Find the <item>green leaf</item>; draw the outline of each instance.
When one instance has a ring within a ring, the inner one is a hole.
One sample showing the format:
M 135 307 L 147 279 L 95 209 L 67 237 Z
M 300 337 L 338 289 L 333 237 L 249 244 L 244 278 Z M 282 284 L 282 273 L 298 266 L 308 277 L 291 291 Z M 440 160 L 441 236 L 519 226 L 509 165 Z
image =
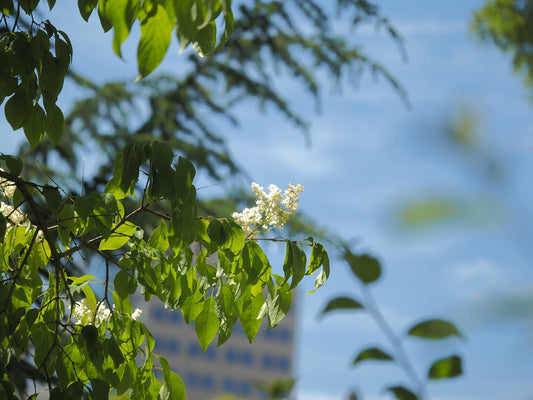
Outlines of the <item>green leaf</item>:
M 64 116 L 60 108 L 56 104 L 50 103 L 49 104 L 45 102 L 45 108 L 47 112 L 47 126 L 46 133 L 52 143 L 53 147 L 58 144 L 63 132 L 64 124 Z
M 372 347 L 374 348 L 368 348 L 361 351 L 354 360 L 352 365 L 356 365 L 361 362 L 367 360 L 373 360 L 382 361 L 393 360 L 393 357 L 392 357 L 378 348 Z
M 120 248 L 124 245 L 130 240 L 137 228 L 132 222 L 126 221 L 126 222 L 115 228 L 109 237 L 101 241 L 99 246 L 99 250 L 115 250 Z
M 0 243 L 4 243 L 4 239 L 6 231 L 7 223 L 6 219 L 3 214 L 0 213 Z
M 1 155 L 0 158 L 4 160 L 6 164 L 6 166 L 10 173 L 17 176 L 21 173 L 23 166 L 22 160 L 18 157 L 7 155 Z
M 277 326 L 288 313 L 292 302 L 292 293 L 289 286 L 285 281 L 281 285 L 276 288 L 273 295 L 269 290 L 266 303 L 267 312 L 268 314 L 269 328 L 273 328 Z M 280 278 L 280 283 L 282 280 Z
M 264 276 L 269 271 L 270 266 L 268 259 L 261 248 L 257 243 L 251 241 L 247 241 L 244 246 L 242 250 L 242 257 L 243 267 L 248 275 L 248 282 L 254 285 L 258 282 L 260 278 Z
M 375 258 L 371 256 L 367 255 L 356 255 L 346 249 L 344 256 L 344 258 L 348 263 L 354 275 L 365 284 L 371 283 L 375 281 L 380 277 L 381 273 L 381 269 L 379 261 Z
M 385 390 L 392 392 L 396 398 L 396 399 L 401 400 L 418 400 L 418 397 L 410 390 L 402 386 L 395 386 L 393 387 L 389 387 Z
M 428 339 L 442 339 L 447 338 L 451 336 L 461 336 L 461 334 L 455 326 L 450 322 L 438 319 L 424 321 L 416 325 L 409 329 L 408 334 L 412 336 L 415 336 Z
M 159 392 L 158 400 L 185 400 L 186 398 L 185 388 L 183 383 L 181 379 L 178 375 L 171 371 L 168 362 L 165 358 L 161 356 L 157 356 L 162 367 L 163 373 L 164 382 Z
M 114 281 L 114 287 L 116 292 L 119 296 L 119 297 L 123 299 L 127 297 L 129 294 L 129 279 L 130 279 L 129 275 L 126 270 L 120 270 L 116 275 Z
M 291 289 L 295 288 L 305 275 L 306 269 L 306 256 L 302 249 L 300 249 L 298 245 L 292 241 L 288 241 L 286 248 L 286 255 L 283 267 L 286 279 L 292 274 Z
M 220 322 L 220 333 L 219 331 L 217 346 L 219 346 L 229 339 L 231 335 L 232 329 L 238 318 L 238 311 L 235 302 L 235 296 L 232 290 L 228 284 L 222 283 L 215 299 L 215 311 Z
M 33 109 L 31 100 L 29 98 L 26 92 L 19 88 L 11 98 L 6 102 L 5 107 L 5 112 L 6 118 L 14 131 L 22 127 L 24 123 L 29 116 Z
M 209 297 L 204 303 L 201 313 L 197 316 L 194 323 L 197 336 L 199 340 L 201 346 L 204 352 L 206 351 L 208 346 L 215 337 L 220 325 L 219 320 L 215 311 L 215 301 L 213 297 Z
M 243 297 L 243 304 L 241 313 L 240 317 L 241 325 L 246 334 L 248 339 L 252 343 L 261 325 L 262 321 L 259 317 L 262 307 L 265 302 L 262 292 L 256 296 L 252 296 L 251 292 L 247 290 Z
M 91 379 L 90 382 L 91 387 L 93 395 L 93 399 L 104 400 L 110 399 L 109 398 L 109 392 L 110 388 L 108 383 L 102 380 L 98 379 Z
M 141 36 L 138 47 L 137 53 L 137 57 L 139 73 L 139 79 L 144 77 L 151 73 L 161 62 L 165 55 L 171 40 L 171 34 L 174 26 L 165 9 L 162 5 L 157 4 L 153 9 L 141 23 Z
M 440 379 L 451 378 L 459 376 L 462 374 L 462 361 L 460 357 L 456 355 L 454 355 L 447 358 L 441 359 L 433 363 L 430 368 L 428 372 L 428 378 L 433 380 Z
M 183 51 L 194 39 L 197 33 L 196 24 L 193 19 L 191 15 L 192 5 L 193 0 L 182 0 L 175 3 L 175 8 L 177 19 L 177 29 L 176 33 L 180 44 L 180 51 Z
M 7 15 L 13 15 L 15 11 L 14 12 L 14 7 L 13 0 L 1 0 L 0 3 L 0 12 Z
M 129 8 L 131 1 L 129 0 L 116 0 L 112 1 L 106 1 L 101 4 L 99 10 L 101 15 L 104 15 L 106 20 L 113 26 L 114 35 L 113 42 L 113 51 L 120 57 L 122 57 L 121 50 L 121 45 L 127 38 L 129 36 L 132 19 L 131 11 Z
M 43 194 L 49 207 L 53 210 L 58 210 L 62 203 L 62 198 L 58 188 L 47 185 L 45 185 L 43 189 Z
M 336 310 L 345 310 L 360 309 L 364 308 L 362 304 L 355 300 L 351 298 L 347 297 L 337 297 L 337 298 L 330 300 L 326 306 L 322 313 L 324 314 L 331 311 Z
M 25 135 L 32 148 L 33 148 L 41 141 L 47 126 L 47 121 L 46 116 L 43 109 L 37 104 L 29 115 L 25 121 L 23 126 Z
M 315 292 L 317 289 L 324 285 L 328 278 L 330 273 L 330 266 L 329 257 L 326 251 L 324 249 L 322 255 L 322 259 L 321 261 L 323 266 L 321 272 L 320 272 L 315 280 L 315 284 L 314 289 L 310 292 L 306 294 L 311 294 Z
M 89 18 L 94 9 L 98 4 L 98 0 L 78 0 L 78 6 L 80 13 L 82 17 L 87 22 Z
M 215 21 L 210 21 L 207 26 L 197 32 L 194 40 L 193 47 L 194 49 L 200 57 L 204 57 L 212 52 L 215 47 L 216 43 L 216 25 Z

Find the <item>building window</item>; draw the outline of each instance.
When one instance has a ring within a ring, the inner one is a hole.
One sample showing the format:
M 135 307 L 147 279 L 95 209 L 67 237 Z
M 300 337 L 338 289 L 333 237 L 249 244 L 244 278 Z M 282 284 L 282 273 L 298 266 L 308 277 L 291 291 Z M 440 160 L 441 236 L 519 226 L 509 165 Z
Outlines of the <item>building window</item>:
M 223 390 L 228 393 L 231 393 L 237 395 L 244 396 L 248 396 L 252 393 L 252 388 L 249 382 L 242 380 L 238 380 L 230 378 L 226 378 L 223 383 Z
M 240 364 L 249 366 L 253 364 L 253 355 L 249 351 L 230 348 L 226 353 L 225 360 L 229 363 Z
M 186 375 L 185 380 L 187 386 L 209 390 L 213 390 L 215 380 L 213 376 L 208 374 L 197 373 L 191 372 Z
M 290 362 L 287 357 L 281 356 L 276 356 L 265 354 L 262 358 L 262 364 L 263 368 L 271 370 L 277 370 L 287 372 L 290 370 Z
M 189 345 L 188 350 L 188 355 L 195 358 L 202 358 L 211 360 L 215 359 L 216 354 L 214 349 L 212 348 L 214 347 L 208 347 L 205 353 L 203 351 L 199 343 L 195 342 L 191 342 Z

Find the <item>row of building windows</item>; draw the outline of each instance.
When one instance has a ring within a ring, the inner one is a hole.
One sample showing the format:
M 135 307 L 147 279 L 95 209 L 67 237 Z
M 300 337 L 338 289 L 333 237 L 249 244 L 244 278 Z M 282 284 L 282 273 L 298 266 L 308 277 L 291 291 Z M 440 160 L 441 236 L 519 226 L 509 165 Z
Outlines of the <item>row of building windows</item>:
M 262 368 L 270 370 L 275 370 L 287 373 L 290 371 L 290 362 L 289 358 L 281 355 L 264 354 L 260 356 L 246 349 L 232 347 L 216 350 L 213 347 L 209 346 L 204 354 L 201 347 L 197 342 L 190 342 L 184 349 L 177 339 L 173 339 L 156 337 L 155 352 L 167 355 L 175 355 L 179 353 L 183 350 L 190 358 L 201 358 L 205 360 L 214 360 L 218 357 L 223 357 L 223 360 L 229 364 L 233 364 L 245 366 L 251 366 L 259 362 Z
M 204 373 L 187 373 L 183 378 L 185 386 L 187 387 L 212 391 L 217 387 L 221 389 L 221 391 L 240 396 L 249 396 L 253 390 L 251 383 L 245 380 L 233 378 L 222 378 L 216 379 L 213 375 Z
M 154 321 L 170 323 L 178 325 L 185 321 L 184 320 L 180 312 L 176 310 L 167 310 L 161 307 L 154 307 L 152 315 Z

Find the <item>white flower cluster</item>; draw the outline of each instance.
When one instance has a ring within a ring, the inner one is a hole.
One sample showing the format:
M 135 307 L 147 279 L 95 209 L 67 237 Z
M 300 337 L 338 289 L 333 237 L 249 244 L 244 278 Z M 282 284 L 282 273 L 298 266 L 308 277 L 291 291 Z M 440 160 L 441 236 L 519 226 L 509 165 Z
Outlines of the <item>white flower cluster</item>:
M 36 229 L 27 218 L 26 214 L 19 209 L 14 207 L 7 203 L 0 201 L 0 212 L 6 220 L 6 233 L 14 226 L 27 226 L 25 227 Z M 14 182 L 0 178 L 0 190 L 4 197 L 11 198 L 13 197 L 16 187 Z M 43 238 L 43 232 L 39 230 L 36 237 L 36 243 L 42 242 Z M 0 168 L 0 172 L 4 170 Z
M 260 226 L 267 232 L 275 227 L 283 228 L 289 217 L 298 209 L 299 196 L 304 189 L 302 185 L 290 183 L 288 189 L 282 194 L 281 190 L 275 185 L 271 184 L 268 188 L 268 194 L 264 191 L 263 187 L 254 182 L 250 185 L 257 198 L 255 207 L 250 208 L 246 208 L 240 213 L 236 212 L 232 214 L 232 218 L 242 227 L 248 237 L 252 236 L 257 233 Z
M 2 192 L 5 197 L 12 198 L 16 189 L 16 186 L 14 182 L 1 178 L 0 179 L 0 191 Z M 4 170 L 0 168 L 0 171 L 4 172 Z
M 112 311 L 106 307 L 105 307 L 103 303 L 99 303 L 97 311 L 88 307 L 87 303 L 85 298 L 76 302 L 73 308 L 72 313 L 72 317 L 76 320 L 79 325 L 83 325 L 92 324 L 98 327 L 103 323 L 107 323 L 111 315 Z M 133 313 L 132 312 L 131 318 L 136 320 L 142 315 L 142 310 L 137 307 Z

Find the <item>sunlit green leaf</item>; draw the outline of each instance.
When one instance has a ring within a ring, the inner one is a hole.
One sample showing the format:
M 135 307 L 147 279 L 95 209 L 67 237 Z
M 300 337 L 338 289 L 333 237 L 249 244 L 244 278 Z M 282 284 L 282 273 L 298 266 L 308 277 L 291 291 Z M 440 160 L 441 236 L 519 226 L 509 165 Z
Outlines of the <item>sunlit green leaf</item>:
M 185 400 L 186 396 L 184 384 L 179 376 L 170 370 L 170 367 L 167 360 L 161 356 L 157 356 L 160 362 L 163 372 L 164 382 L 159 392 L 159 400 Z
M 157 3 L 153 9 L 141 23 L 141 36 L 137 51 L 137 59 L 140 79 L 151 73 L 162 61 L 170 44 L 171 34 L 174 27 L 164 7 Z
M 118 249 L 128 242 L 130 240 L 137 228 L 132 222 L 126 221 L 126 222 L 115 228 L 109 237 L 101 241 L 99 246 L 99 250 L 113 250 Z
M 206 351 L 208 346 L 214 338 L 219 328 L 219 321 L 217 315 L 215 311 L 214 301 L 213 297 L 209 297 L 203 304 L 202 312 L 196 317 L 195 322 L 195 330 L 201 346 L 204 352 Z
M 433 380 L 438 379 L 451 378 L 456 377 L 462 374 L 462 362 L 459 356 L 454 355 L 447 358 L 441 359 L 433 363 L 430 368 L 428 372 L 428 378 Z

